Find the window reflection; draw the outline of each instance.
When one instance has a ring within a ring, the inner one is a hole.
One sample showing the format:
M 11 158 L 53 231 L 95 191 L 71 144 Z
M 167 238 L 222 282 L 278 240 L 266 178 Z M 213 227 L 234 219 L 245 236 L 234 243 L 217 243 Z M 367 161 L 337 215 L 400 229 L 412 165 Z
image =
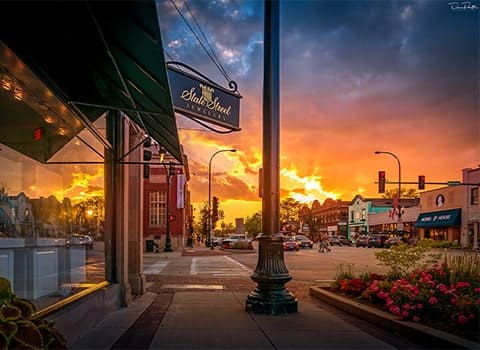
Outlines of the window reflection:
M 104 233 L 104 211 L 103 168 L 102 159 L 90 149 L 97 146 L 93 140 L 87 148 L 74 139 L 56 155 L 56 164 L 41 164 L 0 143 L 0 276 L 10 279 L 15 295 L 31 300 L 39 310 L 84 290 L 105 280 L 105 261 L 103 237 Z M 87 134 L 81 138 L 88 140 Z M 89 160 L 93 164 L 86 164 Z

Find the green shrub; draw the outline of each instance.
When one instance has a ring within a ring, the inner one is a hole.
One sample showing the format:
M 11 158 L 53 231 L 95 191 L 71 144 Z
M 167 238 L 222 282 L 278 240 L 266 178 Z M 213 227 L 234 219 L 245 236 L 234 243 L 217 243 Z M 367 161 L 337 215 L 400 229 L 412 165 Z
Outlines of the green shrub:
M 440 257 L 441 254 L 436 255 L 432 254 L 427 254 L 428 248 L 422 245 L 413 246 L 406 244 L 401 244 L 396 246 L 392 246 L 389 250 L 385 250 L 375 253 L 376 258 L 380 261 L 379 264 L 388 268 L 387 274 L 387 278 L 391 280 L 398 279 L 404 277 L 413 270 L 422 268 L 437 261 Z
M 66 342 L 63 336 L 53 327 L 53 323 L 42 319 L 34 318 L 35 308 L 31 302 L 23 298 L 19 298 L 13 294 L 9 280 L 0 276 L 0 349 L 20 348 L 25 349 L 67 349 Z

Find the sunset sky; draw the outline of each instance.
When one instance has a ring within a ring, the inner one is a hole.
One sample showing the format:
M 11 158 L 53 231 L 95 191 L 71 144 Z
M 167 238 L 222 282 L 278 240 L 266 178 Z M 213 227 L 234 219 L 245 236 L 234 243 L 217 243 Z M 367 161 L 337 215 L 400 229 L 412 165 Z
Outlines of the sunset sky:
M 389 181 L 398 181 L 398 165 L 394 158 L 385 154 L 375 155 L 374 150 L 388 151 L 397 155 L 401 163 L 403 181 L 417 181 L 418 175 L 425 175 L 427 181 L 461 180 L 461 169 L 480 165 L 479 76 L 479 1 L 470 1 L 471 7 L 460 11 L 448 1 L 319 1 L 282 1 L 280 5 L 280 69 L 281 171 L 280 182 L 282 198 L 290 196 L 309 205 L 315 198 L 323 202 L 327 197 L 351 201 L 357 193 L 367 197 L 379 197 L 376 183 L 378 170 L 385 170 Z M 181 140 L 193 174 L 189 185 L 193 202 L 205 202 L 208 195 L 208 161 L 216 150 L 235 148 L 238 152 L 217 154 L 212 164 L 212 195 L 220 197 L 220 208 L 226 212 L 226 222 L 234 222 L 234 218 L 249 216 L 262 208 L 258 194 L 258 172 L 262 164 L 263 29 L 264 5 L 262 1 L 191 1 L 187 4 L 229 76 L 237 82 L 241 94 L 240 133 L 216 134 L 180 115 L 177 119 Z M 229 85 L 169 0 L 158 2 L 161 31 L 167 60 L 173 59 L 186 63 L 225 87 Z M 183 0 L 173 0 L 194 29 L 195 24 Z M 196 34 L 207 44 L 197 28 Z M 393 189 L 399 186 L 390 184 L 386 189 Z

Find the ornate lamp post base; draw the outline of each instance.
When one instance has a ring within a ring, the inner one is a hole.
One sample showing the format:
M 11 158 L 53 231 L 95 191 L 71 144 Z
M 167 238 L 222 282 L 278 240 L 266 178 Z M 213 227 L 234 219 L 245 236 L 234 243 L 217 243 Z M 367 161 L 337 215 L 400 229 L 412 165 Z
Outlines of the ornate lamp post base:
M 293 278 L 289 274 L 284 262 L 283 251 L 283 235 L 277 234 L 274 236 L 261 236 L 258 238 L 259 242 L 259 258 L 255 272 L 251 276 L 252 280 L 257 282 L 257 287 L 247 296 L 246 303 L 246 311 L 250 311 L 261 314 L 277 315 L 288 313 L 294 313 L 298 311 L 298 299 L 285 288 L 285 284 Z

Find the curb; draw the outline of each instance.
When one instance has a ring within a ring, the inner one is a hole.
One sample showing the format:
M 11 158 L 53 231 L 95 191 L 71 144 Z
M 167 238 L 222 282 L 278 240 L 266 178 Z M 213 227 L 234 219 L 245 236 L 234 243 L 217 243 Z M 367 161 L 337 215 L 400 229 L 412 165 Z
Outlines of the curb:
M 390 331 L 395 332 L 415 340 L 434 348 L 456 348 L 477 350 L 480 349 L 480 344 L 474 342 L 424 325 L 408 321 L 399 321 L 395 316 L 388 313 L 369 306 L 338 295 L 323 288 L 314 286 L 310 288 L 310 295 L 339 309 Z

